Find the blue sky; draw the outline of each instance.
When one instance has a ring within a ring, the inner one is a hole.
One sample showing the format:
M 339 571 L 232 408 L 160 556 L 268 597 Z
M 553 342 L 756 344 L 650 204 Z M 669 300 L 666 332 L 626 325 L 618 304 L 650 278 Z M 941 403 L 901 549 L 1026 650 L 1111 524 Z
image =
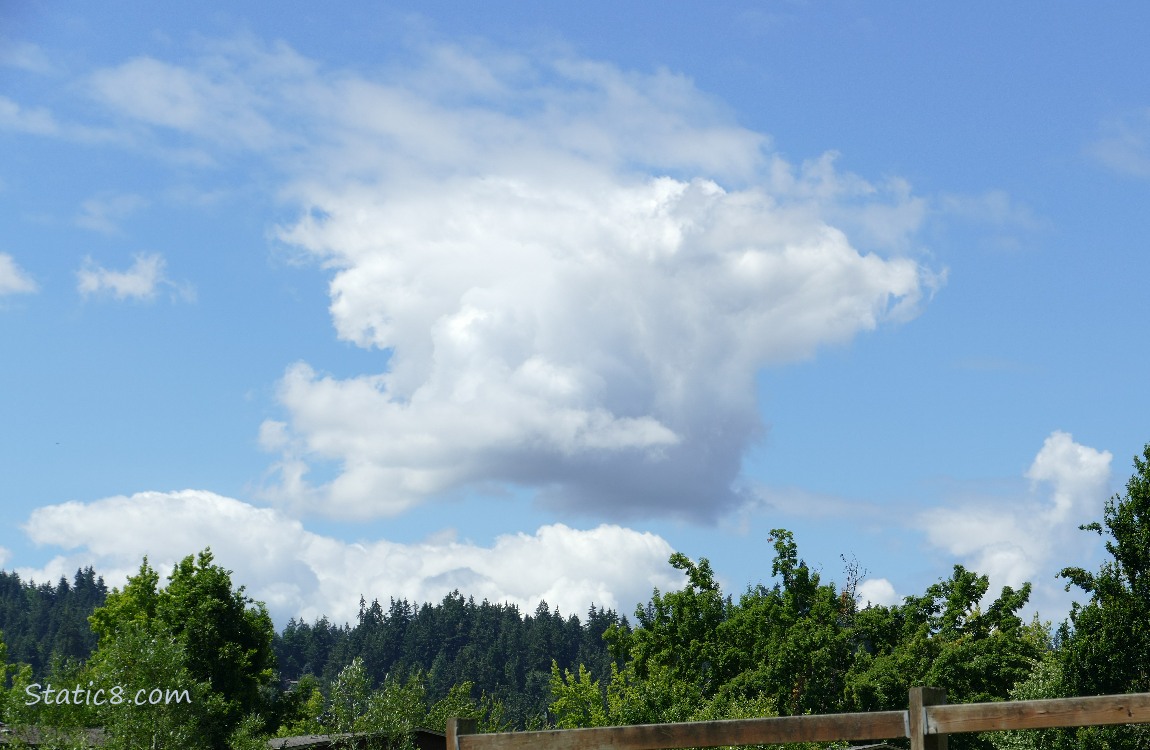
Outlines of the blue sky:
M 147 556 L 161 568 L 208 545 L 275 617 L 353 619 L 360 596 L 437 600 L 449 590 L 581 614 L 592 601 L 629 613 L 657 587 L 679 585 L 666 560 L 672 550 L 710 559 L 729 592 L 770 578 L 770 529 L 793 529 L 803 557 L 840 582 L 845 554 L 868 571 L 861 593 L 883 604 L 919 592 L 961 563 L 991 575 L 993 587 L 1035 582 L 1030 612 L 1058 622 L 1071 602 L 1054 575 L 1063 565 L 1097 565 L 1101 544 L 1076 526 L 1097 519 L 1146 442 L 1145 340 L 1150 131 L 1144 4 L 1118 3 L 1084 12 L 1070 4 L 733 3 L 644 5 L 336 3 L 325 7 L 202 3 L 176 10 L 137 2 L 5 4 L 0 16 L 0 566 L 43 581 L 91 564 L 117 585 Z

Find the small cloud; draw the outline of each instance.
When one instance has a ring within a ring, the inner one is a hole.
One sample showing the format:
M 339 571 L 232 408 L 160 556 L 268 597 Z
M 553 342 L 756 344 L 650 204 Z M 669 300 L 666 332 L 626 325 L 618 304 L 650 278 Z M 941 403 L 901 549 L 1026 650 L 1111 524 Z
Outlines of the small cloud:
M 891 606 L 899 603 L 900 599 L 890 581 L 884 578 L 863 580 L 859 585 L 856 592 L 856 599 L 861 606 Z
M 988 190 L 977 194 L 950 193 L 941 195 L 931 204 L 935 216 L 945 222 L 964 225 L 974 233 L 974 239 L 980 247 L 993 252 L 1010 254 L 1027 251 L 1036 247 L 1033 238 L 1036 234 L 1049 230 L 1052 223 L 1003 190 Z
M 1076 443 L 1068 432 L 1054 431 L 1045 441 L 1025 476 L 1031 483 L 1031 496 L 976 497 L 926 511 L 919 515 L 918 524 L 926 533 L 931 544 L 953 555 L 978 572 L 989 576 L 992 587 L 988 597 L 1000 586 L 1007 585 L 1017 588 L 1027 581 L 1034 583 L 1037 602 L 1045 609 L 1068 607 L 1068 601 L 1054 577 L 1061 565 L 1071 564 L 1084 542 L 1078 526 L 1098 517 L 1108 492 L 1112 454 Z
M 34 280 L 16 264 L 12 256 L 5 253 L 0 253 L 0 296 L 22 293 L 32 293 L 37 291 L 38 287 Z
M 288 425 L 282 421 L 266 420 L 260 426 L 258 442 L 261 448 L 268 451 L 273 451 L 282 449 L 288 445 L 290 438 L 288 432 Z
M 49 111 L 42 108 L 29 109 L 4 96 L 0 96 L 0 130 L 9 130 L 39 135 L 60 135 L 61 128 Z
M 980 194 L 944 194 L 939 201 L 939 209 L 945 214 L 988 225 L 1029 230 L 1038 230 L 1046 224 L 1030 208 L 1020 203 L 1003 190 L 990 190 Z
M 1087 153 L 1104 166 L 1119 174 L 1141 178 L 1150 177 L 1150 108 L 1145 108 L 1140 111 L 1128 116 L 1112 120 L 1103 125 L 1101 136 L 1087 147 Z
M 110 143 L 125 145 L 131 142 L 126 131 L 90 126 L 60 121 L 45 107 L 23 105 L 7 97 L 0 95 L 0 131 L 7 131 L 45 137 L 60 138 L 74 142 L 94 144 L 99 143 L 105 144 Z
M 18 42 L 0 39 L 0 67 L 13 68 L 39 74 L 46 74 L 53 72 L 53 67 L 48 57 L 37 45 L 26 42 Z
M 195 290 L 190 284 L 170 281 L 165 275 L 165 261 L 159 253 L 136 255 L 133 265 L 125 271 L 114 271 L 103 268 L 89 258 L 85 259 L 84 266 L 77 274 L 79 292 L 85 297 L 100 295 L 112 295 L 116 300 L 133 299 L 147 301 L 154 299 L 160 287 L 166 287 L 172 290 L 172 298 L 190 302 L 195 300 Z
M 743 512 L 759 509 L 765 509 L 797 518 L 837 518 L 872 515 L 878 511 L 873 504 L 840 496 L 810 491 L 794 487 L 773 487 L 765 485 L 752 485 L 745 493 L 749 500 Z
M 147 205 L 147 200 L 141 196 L 133 194 L 106 194 L 90 198 L 82 202 L 80 214 L 75 218 L 75 223 L 81 227 L 106 234 L 118 234 L 120 230 L 118 223 L 140 209 Z

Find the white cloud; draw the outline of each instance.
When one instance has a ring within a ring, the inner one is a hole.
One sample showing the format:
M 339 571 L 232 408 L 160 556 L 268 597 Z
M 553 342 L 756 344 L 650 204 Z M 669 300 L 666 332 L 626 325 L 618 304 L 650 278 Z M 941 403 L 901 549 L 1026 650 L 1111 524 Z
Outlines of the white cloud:
M 1124 117 L 1114 119 L 1104 124 L 1100 137 L 1088 146 L 1087 153 L 1103 165 L 1117 173 L 1137 177 L 1150 177 L 1150 108 L 1146 108 Z
M 174 282 L 167 278 L 164 272 L 166 263 L 159 253 L 136 255 L 132 266 L 124 271 L 114 271 L 103 268 L 87 257 L 83 266 L 77 273 L 77 289 L 84 296 L 110 295 L 119 300 L 132 299 L 147 301 L 154 299 L 161 287 L 169 288 L 173 293 L 173 297 L 189 301 L 194 300 L 194 289 L 189 284 Z
M 761 367 L 810 357 L 819 345 L 845 341 L 917 306 L 924 274 L 913 261 L 858 254 L 839 231 L 779 208 L 773 198 L 757 190 L 730 193 L 711 181 L 660 178 L 634 184 L 602 183 L 584 186 L 477 177 L 392 199 L 356 188 L 315 198 L 325 220 L 306 219 L 284 233 L 285 240 L 324 256 L 339 269 L 332 282 L 332 314 L 340 336 L 361 346 L 394 350 L 390 372 L 342 380 L 320 377 L 304 364 L 288 369 L 280 395 L 307 455 L 341 462 L 345 470 L 324 493 L 333 510 L 367 514 L 399 509 L 430 494 L 474 481 L 559 482 L 567 504 L 706 515 L 734 500 L 729 490 L 743 451 L 758 432 L 753 377 Z
M 880 606 L 889 606 L 901 603 L 901 598 L 897 595 L 893 586 L 890 581 L 884 578 L 866 579 L 859 584 L 856 593 L 856 599 L 861 606 L 875 605 Z
M 17 265 L 13 257 L 6 253 L 0 253 L 0 296 L 22 293 L 31 293 L 37 291 L 38 287 L 34 280 Z
M 543 599 L 566 614 L 584 615 L 591 602 L 629 615 L 635 604 L 647 601 L 654 586 L 664 590 L 677 586 L 680 578 L 666 563 L 673 549 L 657 535 L 606 524 L 581 531 L 558 523 L 541 527 L 533 534 L 507 534 L 485 548 L 444 533 L 422 543 L 404 544 L 383 540 L 349 543 L 307 531 L 301 524 L 272 509 L 260 508 L 206 491 L 189 490 L 177 492 L 146 492 L 85 503 L 71 502 L 36 509 L 23 527 L 32 542 L 68 549 L 41 569 L 18 569 L 23 579 L 53 580 L 85 565 L 93 565 L 110 585 L 120 585 L 137 570 L 143 555 L 165 575 L 178 559 L 210 545 L 218 563 L 234 571 L 233 583 L 246 585 L 248 594 L 266 603 L 280 626 L 292 615 L 310 620 L 325 614 L 335 622 L 354 621 L 360 596 L 385 600 L 392 596 L 416 602 L 437 601 L 453 590 L 495 602 L 510 602 L 530 611 Z
M 43 74 L 52 72 L 53 67 L 49 58 L 40 47 L 31 43 L 11 40 L 0 37 L 0 66 L 14 68 L 34 73 Z
M 1106 497 L 1110 478 L 1111 452 L 1100 451 L 1075 443 L 1069 434 L 1057 431 L 1049 436 L 1026 474 L 1027 478 L 1036 483 L 1048 483 L 1053 491 L 1052 497 L 1053 505 L 1047 510 L 1050 523 L 1062 525 L 1069 520 L 1077 521 L 1079 517 L 1096 515 Z
M 74 222 L 81 227 L 106 234 L 116 234 L 120 231 L 119 222 L 147 205 L 148 201 L 142 196 L 134 194 L 103 194 L 84 200 L 81 204 L 81 211 Z
M 990 190 L 980 194 L 946 194 L 939 199 L 939 210 L 946 214 L 963 218 L 973 221 L 1003 227 L 1010 227 L 1026 230 L 1036 230 L 1046 225 L 1028 206 L 1020 203 L 1003 190 Z
M 26 108 L 5 96 L 0 96 L 0 129 L 6 129 L 38 135 L 58 135 L 62 132 L 61 128 L 49 111 L 43 108 Z
M 209 141 L 214 148 L 263 150 L 287 145 L 296 141 L 286 131 L 275 128 L 261 109 L 270 104 L 290 106 L 291 97 L 304 93 L 294 89 L 301 76 L 310 73 L 312 65 L 283 45 L 267 49 L 240 40 L 216 44 L 196 69 L 184 67 L 145 56 L 138 57 L 117 66 L 96 71 L 87 81 L 89 95 L 115 112 L 141 124 L 193 135 Z M 193 160 L 203 158 L 199 152 Z
M 653 515 L 711 519 L 739 502 L 733 489 L 744 451 L 761 433 L 754 381 L 760 368 L 799 360 L 885 323 L 912 318 L 942 278 L 904 254 L 926 211 L 903 180 L 873 183 L 835 168 L 833 153 L 794 167 L 769 151 L 769 137 L 736 125 L 731 113 L 680 75 L 627 72 L 597 61 L 483 54 L 446 46 L 428 50 L 424 64 L 372 75 L 323 70 L 282 45 L 267 47 L 243 40 L 216 44 L 191 66 L 142 57 L 96 73 L 90 78 L 93 96 L 145 132 L 179 131 L 196 147 L 220 155 L 243 147 L 269 157 L 285 176 L 283 196 L 301 209 L 299 219 L 278 228 L 279 239 L 332 272 L 330 313 L 340 339 L 390 352 L 389 369 L 340 379 L 323 374 L 323 362 L 289 366 L 279 387 L 285 414 L 274 421 L 278 476 L 267 495 L 287 504 L 350 517 L 394 514 L 444 493 L 505 484 L 534 488 L 552 506 L 618 518 Z M 318 466 L 335 466 L 334 481 L 313 480 Z
M 39 136 L 61 138 L 73 141 L 92 144 L 97 143 L 105 144 L 109 143 L 125 145 L 131 141 L 127 133 L 108 128 L 98 128 L 59 121 L 48 108 L 40 106 L 26 106 L 0 94 L 0 131 L 7 130 Z
M 1069 434 L 1055 430 L 1046 440 L 1026 474 L 1032 485 L 1031 497 L 1011 497 L 994 501 L 976 498 L 944 508 L 936 508 L 922 513 L 918 520 L 932 544 L 958 557 L 976 571 L 990 576 L 992 586 L 987 596 L 995 596 L 1002 585 L 1009 585 L 1016 588 L 1028 580 L 1034 584 L 1036 601 L 1045 617 L 1051 615 L 1050 608 L 1067 609 L 1068 599 L 1060 594 L 1064 582 L 1054 577 L 1057 571 L 1082 555 L 1084 544 L 1090 542 L 1077 526 L 1098 519 L 1108 492 L 1112 454 L 1075 443 Z
M 796 487 L 778 487 L 761 484 L 752 484 L 746 487 L 744 493 L 748 501 L 744 507 L 744 512 L 762 512 L 784 515 L 797 518 L 814 518 L 818 519 L 856 517 L 871 517 L 881 514 L 882 510 L 871 503 L 857 499 L 815 492 Z
M 332 117 L 315 171 L 297 178 L 290 193 L 306 208 L 300 220 L 283 228 L 279 237 L 333 268 L 331 314 L 339 336 L 365 348 L 391 349 L 390 371 L 343 379 L 328 377 L 304 362 L 287 369 L 280 391 L 291 441 L 283 456 L 281 497 L 351 516 L 396 513 L 441 492 L 492 482 L 538 487 L 545 502 L 593 513 L 711 517 L 737 502 L 731 487 L 744 451 L 762 429 L 756 415 L 754 377 L 759 368 L 810 357 L 822 345 L 843 342 L 888 320 L 911 317 L 934 278 L 912 259 L 860 253 L 826 218 L 832 212 L 863 225 L 867 211 L 912 206 L 886 239 L 914 230 L 919 212 L 904 190 L 877 188 L 822 161 L 795 170 L 763 152 L 767 137 L 739 128 L 686 80 L 669 74 L 629 75 L 602 64 L 566 61 L 511 73 L 472 59 L 488 73 L 466 110 L 452 104 L 457 95 L 356 78 L 312 86 L 310 94 Z M 311 488 L 304 471 L 318 461 L 340 466 L 333 483 Z

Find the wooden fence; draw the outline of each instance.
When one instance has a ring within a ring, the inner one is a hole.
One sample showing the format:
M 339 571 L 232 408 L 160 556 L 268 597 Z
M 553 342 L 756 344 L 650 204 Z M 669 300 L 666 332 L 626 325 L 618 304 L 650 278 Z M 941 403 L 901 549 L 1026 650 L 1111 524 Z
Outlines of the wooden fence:
M 475 719 L 450 719 L 447 724 L 446 750 L 591 750 L 605 747 L 614 750 L 671 750 L 679 748 L 756 745 L 816 741 L 853 741 L 910 738 L 911 750 L 946 750 L 948 734 L 1003 730 L 1150 723 L 1150 693 L 1005 702 L 946 705 L 944 689 L 917 687 L 910 690 L 908 710 L 900 711 L 815 715 L 505 733 L 477 734 Z

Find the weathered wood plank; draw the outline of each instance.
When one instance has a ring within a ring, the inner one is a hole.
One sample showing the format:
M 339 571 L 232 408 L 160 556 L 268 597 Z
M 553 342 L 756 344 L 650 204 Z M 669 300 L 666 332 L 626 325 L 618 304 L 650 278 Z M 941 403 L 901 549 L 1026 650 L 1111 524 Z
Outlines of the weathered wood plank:
M 589 750 L 606 747 L 616 750 L 668 750 L 672 748 L 729 746 L 815 741 L 887 739 L 907 736 L 905 711 L 876 712 L 713 721 L 493 734 L 458 734 L 458 750 Z
M 929 706 L 946 704 L 946 690 L 932 687 L 914 687 L 909 691 L 908 706 L 908 735 L 910 739 L 911 750 L 947 750 L 948 745 L 946 735 L 929 735 L 925 729 L 926 715 L 924 709 Z
M 1150 722 L 1150 693 L 1131 694 L 991 703 L 961 704 L 926 707 L 926 733 L 931 734 L 942 734 L 998 730 L 1104 725 Z
M 459 750 L 460 747 L 459 738 L 465 735 L 472 735 L 476 733 L 477 729 L 477 722 L 475 719 L 453 718 L 449 718 L 446 725 L 445 742 L 446 750 Z

